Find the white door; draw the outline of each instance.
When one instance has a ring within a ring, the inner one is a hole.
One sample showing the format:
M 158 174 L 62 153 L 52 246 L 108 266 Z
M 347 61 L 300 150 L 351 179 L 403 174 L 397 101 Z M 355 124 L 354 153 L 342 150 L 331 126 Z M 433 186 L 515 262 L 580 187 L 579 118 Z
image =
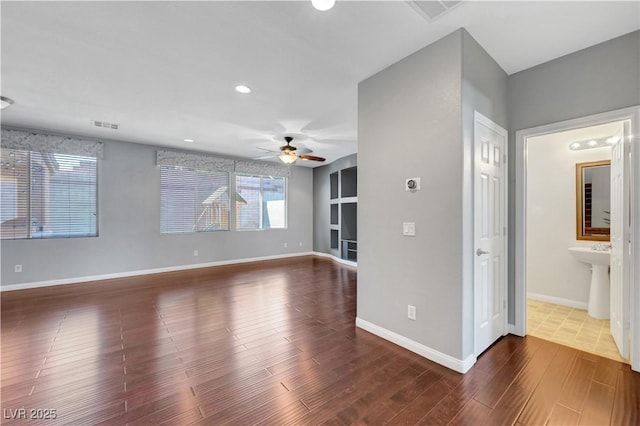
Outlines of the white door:
M 476 357 L 498 338 L 506 333 L 506 230 L 506 153 L 507 131 L 477 112 L 475 112 L 474 137 L 474 237 L 475 241 L 474 254 L 475 352 Z
M 628 153 L 625 142 L 626 136 L 612 146 L 611 177 L 610 234 L 611 247 L 610 270 L 610 327 L 611 333 L 621 354 L 625 358 L 629 358 L 629 284 L 628 261 L 630 228 L 628 198 L 624 195 L 629 193 L 628 180 L 628 168 L 626 164 Z M 624 136 L 629 135 L 629 123 L 625 122 Z

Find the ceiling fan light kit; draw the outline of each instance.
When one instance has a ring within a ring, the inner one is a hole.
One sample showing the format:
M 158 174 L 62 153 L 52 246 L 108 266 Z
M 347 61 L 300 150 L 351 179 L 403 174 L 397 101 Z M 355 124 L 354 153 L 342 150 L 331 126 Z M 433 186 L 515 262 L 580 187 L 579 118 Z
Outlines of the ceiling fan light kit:
M 325 158 L 303 154 L 299 154 L 296 147 L 290 144 L 293 140 L 293 136 L 285 136 L 284 139 L 287 144 L 280 147 L 281 154 L 277 156 L 283 163 L 287 164 L 291 164 L 295 163 L 298 158 L 305 160 L 308 160 L 321 162 L 325 161 Z M 300 150 L 303 152 L 310 152 L 312 151 L 304 148 Z
M 296 155 L 284 153 L 278 156 L 279 159 L 286 164 L 294 164 L 297 159 Z

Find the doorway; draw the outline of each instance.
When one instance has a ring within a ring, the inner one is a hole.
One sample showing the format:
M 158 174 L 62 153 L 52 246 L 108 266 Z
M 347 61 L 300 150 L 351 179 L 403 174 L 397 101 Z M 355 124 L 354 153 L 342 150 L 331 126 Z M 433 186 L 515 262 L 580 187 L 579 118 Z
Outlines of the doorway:
M 527 332 L 527 301 L 530 294 L 542 300 L 547 292 L 552 297 L 543 303 L 553 302 L 571 309 L 571 304 L 583 305 L 588 299 L 584 273 L 591 273 L 583 268 L 582 276 L 583 288 L 577 287 L 577 282 L 570 286 L 565 286 L 567 275 L 558 280 L 561 284 L 546 281 L 543 285 L 556 287 L 553 292 L 540 289 L 538 280 L 548 272 L 553 275 L 553 268 L 541 268 L 537 258 L 529 256 L 536 245 L 545 244 L 544 236 L 555 229 L 568 228 L 574 232 L 573 238 L 564 237 L 563 247 L 550 242 L 547 251 L 561 258 L 560 264 L 566 264 L 567 259 L 575 263 L 571 258 L 568 249 L 570 245 L 580 245 L 575 234 L 577 204 L 568 217 L 574 224 L 554 228 L 548 223 L 546 229 L 531 229 L 534 225 L 553 221 L 549 212 L 554 213 L 561 209 L 559 203 L 554 209 L 545 211 L 542 206 L 530 205 L 536 191 L 535 184 L 541 179 L 530 166 L 534 165 L 533 159 L 537 155 L 535 143 L 564 134 L 579 135 L 582 130 L 588 131 L 599 126 L 601 130 L 609 126 L 625 129 L 624 139 L 627 144 L 627 153 L 631 155 L 631 161 L 627 161 L 628 165 L 627 189 L 625 198 L 627 217 L 624 245 L 624 263 L 626 269 L 620 282 L 625 285 L 619 290 L 623 294 L 617 299 L 630 302 L 623 313 L 625 327 L 623 340 L 618 340 L 618 347 L 622 341 L 632 350 L 629 359 L 634 370 L 640 370 L 640 339 L 638 327 L 633 327 L 632 318 L 637 320 L 639 307 L 634 303 L 640 293 L 637 277 L 638 254 L 638 214 L 637 202 L 629 204 L 630 198 L 637 199 L 640 193 L 637 182 L 639 169 L 637 144 L 633 138 L 637 135 L 640 122 L 640 107 L 626 109 L 539 127 L 516 132 L 516 191 L 515 285 L 513 293 L 514 323 L 510 330 L 514 334 L 524 336 Z M 570 199 L 575 199 L 576 190 L 574 177 L 570 182 L 573 189 Z M 565 152 L 569 150 L 569 145 L 563 142 L 561 148 Z M 543 172 L 545 177 L 552 174 L 549 168 Z M 549 161 L 555 154 L 545 152 Z M 591 243 L 582 241 L 582 245 L 589 247 Z M 554 191 L 559 190 L 557 182 L 553 187 Z

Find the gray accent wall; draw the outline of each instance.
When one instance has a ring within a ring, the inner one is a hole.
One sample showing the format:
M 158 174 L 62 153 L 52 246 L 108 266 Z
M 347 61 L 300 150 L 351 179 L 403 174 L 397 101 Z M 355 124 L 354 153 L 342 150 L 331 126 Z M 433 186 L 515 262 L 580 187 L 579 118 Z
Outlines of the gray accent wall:
M 10 289 L 12 285 L 58 280 L 79 279 L 86 277 L 237 260 L 251 258 L 283 255 L 312 251 L 313 235 L 311 218 L 313 214 L 313 174 L 312 169 L 292 166 L 288 183 L 288 226 L 287 230 L 227 231 L 181 234 L 160 234 L 160 172 L 156 162 L 156 150 L 161 147 L 121 142 L 105 141 L 104 157 L 99 163 L 99 237 L 32 240 L 2 240 L 1 276 L 3 290 Z M 14 273 L 14 264 L 23 265 L 23 273 Z M 194 257 L 193 251 L 198 249 L 199 255 Z M 231 178 L 232 190 L 234 181 L 232 173 Z
M 465 30 L 458 30 L 362 82 L 359 86 L 358 213 L 359 241 L 357 314 L 359 318 L 446 355 L 462 360 L 473 353 L 473 332 L 472 301 L 473 289 L 472 240 L 465 239 L 465 232 L 473 229 L 471 176 L 473 117 L 474 108 L 502 125 L 506 125 L 506 75 Z M 405 178 L 420 177 L 422 189 L 414 193 L 404 191 Z M 402 236 L 402 222 L 415 222 L 416 237 Z M 417 307 L 417 321 L 406 318 L 409 303 Z
M 330 185 L 329 176 L 330 174 L 343 169 L 357 166 L 357 153 L 341 158 L 327 165 L 317 167 L 313 169 L 313 203 L 314 207 L 313 214 L 313 250 L 316 252 L 330 254 L 340 258 L 339 251 L 330 249 Z
M 514 166 L 516 150 L 515 132 L 521 130 L 633 106 L 640 105 L 640 30 L 582 50 L 509 76 L 508 81 L 508 101 L 510 117 L 509 130 L 509 163 Z M 509 290 L 509 304 L 510 308 L 509 323 L 515 323 L 515 186 L 516 172 L 514 167 L 510 167 L 509 172 Z

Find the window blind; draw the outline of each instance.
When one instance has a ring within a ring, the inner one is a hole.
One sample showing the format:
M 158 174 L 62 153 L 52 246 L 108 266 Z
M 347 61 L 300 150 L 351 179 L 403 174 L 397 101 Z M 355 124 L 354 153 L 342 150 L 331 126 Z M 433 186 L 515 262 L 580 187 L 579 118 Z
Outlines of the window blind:
M 241 198 L 236 204 L 237 208 L 236 215 L 236 229 L 241 230 L 276 229 L 286 228 L 286 213 L 287 209 L 286 198 L 286 177 L 266 176 L 236 172 L 236 190 Z
M 0 238 L 5 239 L 17 239 L 97 236 L 97 158 L 88 156 L 3 148 L 1 155 L 0 176 Z
M 201 170 L 175 165 L 161 165 L 160 169 L 161 201 L 161 218 L 160 229 L 161 233 L 181 233 L 229 230 L 229 172 L 213 170 Z

